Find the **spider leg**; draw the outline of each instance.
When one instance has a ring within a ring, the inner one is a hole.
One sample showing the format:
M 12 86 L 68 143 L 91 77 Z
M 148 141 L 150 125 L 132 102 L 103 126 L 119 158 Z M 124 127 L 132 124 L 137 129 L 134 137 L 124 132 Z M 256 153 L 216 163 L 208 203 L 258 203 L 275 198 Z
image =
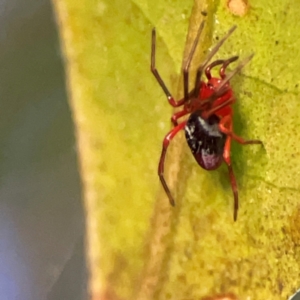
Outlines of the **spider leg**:
M 224 87 L 226 92 L 226 88 L 225 87 L 234 75 L 241 71 L 242 68 L 253 58 L 254 54 L 254 53 L 244 59 L 232 72 L 227 75 L 224 74 L 225 76 L 224 80 L 222 81 L 215 92 L 212 97 L 214 99 L 210 100 L 213 101 L 219 97 L 224 93 Z M 232 59 L 236 57 L 232 57 L 231 59 Z
M 232 116 L 230 116 L 228 115 L 221 119 L 219 123 L 219 130 L 239 143 L 243 145 L 252 144 L 262 144 L 264 143 L 260 140 L 254 140 L 256 139 L 250 140 L 246 140 L 239 136 L 234 133 L 232 129 Z
M 221 68 L 220 69 L 219 73 L 221 78 L 224 79 L 225 79 L 226 75 L 225 73 L 226 71 L 226 67 L 227 69 L 228 65 L 235 61 L 240 57 L 238 56 L 234 56 L 230 58 L 225 61 L 224 62 Z
M 237 27 L 238 26 L 233 26 L 228 32 L 214 47 L 207 56 L 203 63 L 198 67 L 196 75 L 195 84 L 195 92 L 194 96 L 197 97 L 197 93 L 199 92 L 200 85 L 200 81 L 202 74 L 202 73 L 206 66 L 219 49 L 223 44 L 229 37 Z
M 234 208 L 233 218 L 235 222 L 237 219 L 237 215 L 239 206 L 239 202 L 237 185 L 235 176 L 232 168 L 231 161 L 230 153 L 231 151 L 231 135 L 227 135 L 226 141 L 224 147 L 223 158 L 228 167 L 230 181 L 233 193 L 234 199 L 234 205 L 233 210 Z M 229 123 L 229 127 L 231 131 L 232 129 L 232 123 L 231 119 L 227 120 L 224 120 Z M 221 121 L 226 118 L 226 117 L 221 120 Z M 232 116 L 227 116 L 230 117 Z
M 184 67 L 183 68 L 183 77 L 184 83 L 183 81 L 184 87 L 184 99 L 187 101 L 189 98 L 189 91 L 188 93 L 189 87 L 189 70 L 192 59 L 196 49 L 197 45 L 199 41 L 200 36 L 202 32 L 205 23 L 203 20 L 200 25 L 195 39 L 190 52 L 188 56 Z
M 218 65 L 222 65 L 219 72 L 222 79 L 225 79 L 225 73 L 227 66 L 231 63 L 235 61 L 239 58 L 237 55 L 226 60 L 217 60 L 208 65 L 205 70 L 205 74 L 208 80 L 212 78 L 211 73 L 210 73 L 212 68 Z
M 226 163 L 228 167 L 230 181 L 234 197 L 234 209 L 233 218 L 235 222 L 237 219 L 238 211 L 239 207 L 239 203 L 238 192 L 237 185 L 234 173 L 231 164 L 227 164 L 227 161 Z M 227 143 L 230 144 L 230 142 Z M 225 158 L 224 159 L 225 161 Z
M 226 116 L 220 120 L 219 125 L 219 130 L 225 134 L 227 135 L 227 136 L 224 148 L 223 156 L 224 160 L 228 167 L 230 180 L 233 193 L 234 197 L 234 220 L 235 222 L 237 218 L 238 206 L 238 194 L 237 185 L 234 173 L 232 168 L 230 155 L 231 143 L 231 139 L 233 139 L 243 145 L 250 144 L 262 144 L 262 141 L 258 140 L 245 140 L 242 138 L 233 133 L 232 116 L 228 115 Z
M 253 58 L 254 54 L 251 54 L 251 55 L 245 58 L 232 72 L 227 75 L 226 76 L 224 72 L 225 77 L 224 78 L 215 91 L 209 98 L 205 99 L 202 103 L 205 104 L 214 102 L 215 100 L 221 96 L 228 90 L 228 86 L 227 85 L 233 76 L 237 73 Z M 236 58 L 237 57 L 233 57 L 228 60 L 229 61 L 230 60 L 234 61 Z M 220 74 L 222 69 L 221 67 Z M 223 62 L 226 63 L 226 62 L 227 61 Z M 228 62 L 227 66 L 229 64 Z
M 231 105 L 235 102 L 235 98 L 233 97 L 231 97 L 231 98 L 225 101 L 219 105 L 216 106 L 212 108 L 207 111 L 205 111 L 202 113 L 202 117 L 206 119 L 210 117 L 212 115 L 216 113 L 216 112 L 224 107 Z
M 176 107 L 183 105 L 186 101 L 186 99 L 182 99 L 178 101 L 175 100 L 166 86 L 160 75 L 157 70 L 155 65 L 156 47 L 156 33 L 155 28 L 153 28 L 152 33 L 151 53 L 151 71 L 159 84 L 163 90 L 171 106 Z
M 218 65 L 224 64 L 224 60 L 217 60 L 213 62 L 206 67 L 205 71 L 205 75 L 209 81 L 212 78 L 211 71 L 212 68 Z
M 158 167 L 158 174 L 161 182 L 172 206 L 175 206 L 175 202 L 173 197 L 167 184 L 164 177 L 164 166 L 166 153 L 169 145 L 171 141 L 179 131 L 185 127 L 186 123 L 186 121 L 184 121 L 171 130 L 165 137 L 163 141 L 163 145 L 161 154 Z
M 190 111 L 186 108 L 185 108 L 181 111 L 177 112 L 172 115 L 171 120 L 171 121 L 175 127 L 179 125 L 178 124 L 177 120 L 181 117 L 185 115 L 190 113 Z

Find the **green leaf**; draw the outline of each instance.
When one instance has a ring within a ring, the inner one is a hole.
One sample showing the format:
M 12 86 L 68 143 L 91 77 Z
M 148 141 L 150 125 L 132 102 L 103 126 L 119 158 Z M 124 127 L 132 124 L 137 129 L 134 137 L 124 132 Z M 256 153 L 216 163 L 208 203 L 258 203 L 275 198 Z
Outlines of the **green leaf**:
M 251 0 L 247 14 L 236 18 L 228 8 L 227 1 L 194 3 L 190 1 L 135 1 L 123 3 L 116 1 L 94 1 L 54 0 L 65 58 L 70 96 L 77 136 L 86 211 L 87 237 L 87 253 L 90 269 L 90 290 L 93 299 L 199 299 L 208 294 L 233 292 L 243 299 L 286 299 L 299 286 L 300 231 L 298 221 L 300 212 L 298 187 L 300 181 L 298 144 L 300 103 L 298 98 L 300 61 L 299 52 L 300 34 L 297 24 L 300 8 L 296 0 L 263 1 Z M 170 147 L 165 168 L 167 181 L 176 199 L 176 208 L 170 206 L 158 180 L 157 167 L 163 137 L 169 131 L 172 109 L 150 71 L 150 44 L 152 26 L 157 28 L 157 67 L 169 88 L 178 100 L 182 95 L 181 60 L 186 58 L 200 23 L 205 18 L 206 24 L 193 64 L 192 71 L 203 59 L 208 49 L 236 23 L 239 27 L 217 54 L 216 59 L 238 55 L 244 57 L 255 51 L 255 58 L 231 82 L 237 98 L 234 119 L 235 133 L 246 138 L 262 139 L 264 147 L 254 145 L 246 146 L 232 144 L 232 160 L 239 188 L 240 206 L 238 221 L 234 224 L 232 216 L 233 197 L 226 166 L 209 173 L 197 166 L 180 132 Z

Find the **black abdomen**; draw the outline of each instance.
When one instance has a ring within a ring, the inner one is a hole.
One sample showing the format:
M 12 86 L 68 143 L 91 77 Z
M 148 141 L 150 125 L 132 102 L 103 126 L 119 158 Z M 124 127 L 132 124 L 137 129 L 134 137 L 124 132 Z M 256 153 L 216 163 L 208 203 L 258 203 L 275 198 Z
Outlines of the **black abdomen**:
M 223 160 L 223 152 L 226 139 L 226 135 L 220 131 L 218 126 L 220 119 L 215 115 L 210 116 L 207 120 L 203 119 L 200 115 L 200 111 L 195 111 L 197 112 L 192 113 L 189 118 L 185 127 L 185 134 L 187 142 L 196 160 L 201 167 L 207 170 L 211 170 L 215 169 L 219 167 Z

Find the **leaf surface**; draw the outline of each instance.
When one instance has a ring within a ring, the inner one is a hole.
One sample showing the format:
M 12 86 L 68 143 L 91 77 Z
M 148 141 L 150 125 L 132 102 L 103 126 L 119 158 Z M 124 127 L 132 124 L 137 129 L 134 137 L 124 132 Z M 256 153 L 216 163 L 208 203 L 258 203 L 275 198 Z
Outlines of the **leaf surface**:
M 208 294 L 233 292 L 243 299 L 286 299 L 299 285 L 300 232 L 298 224 L 300 210 L 299 200 L 299 119 L 300 103 L 298 98 L 300 59 L 299 49 L 300 33 L 296 25 L 300 10 L 296 0 L 263 1 L 251 0 L 246 16 L 236 18 L 228 8 L 227 1 L 194 3 L 190 1 L 130 1 L 122 4 L 118 1 L 95 1 L 53 0 L 56 9 L 65 57 L 71 104 L 77 136 L 87 220 L 87 252 L 91 275 L 90 289 L 93 299 L 199 299 Z M 172 111 L 162 91 L 150 71 L 150 43 L 152 26 L 157 29 L 157 68 L 175 97 L 179 99 L 182 95 L 182 79 L 180 74 L 182 57 L 186 58 L 200 22 L 205 19 L 206 26 L 192 66 L 192 71 L 203 60 L 208 49 L 235 23 L 239 27 L 215 57 L 222 58 L 237 55 L 244 57 L 255 51 L 255 58 L 231 82 L 237 98 L 235 106 L 234 125 L 236 133 L 246 138 L 262 139 L 265 147 L 232 145 L 232 160 L 239 188 L 240 206 L 238 220 L 235 224 L 232 219 L 233 198 L 226 167 L 210 173 L 197 166 L 185 142 L 181 133 L 170 148 L 166 165 L 166 176 L 177 203 L 175 208 L 170 207 L 157 177 L 157 166 L 163 137 L 171 129 L 169 121 Z

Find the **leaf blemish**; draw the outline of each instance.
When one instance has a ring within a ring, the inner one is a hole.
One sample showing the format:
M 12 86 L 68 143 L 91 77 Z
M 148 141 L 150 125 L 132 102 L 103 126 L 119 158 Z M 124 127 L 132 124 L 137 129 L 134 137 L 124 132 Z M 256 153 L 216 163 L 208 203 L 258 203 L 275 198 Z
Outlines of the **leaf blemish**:
M 247 1 L 243 0 L 230 0 L 227 2 L 227 6 L 230 12 L 234 15 L 242 17 L 247 13 L 249 9 L 249 5 L 248 5 Z

